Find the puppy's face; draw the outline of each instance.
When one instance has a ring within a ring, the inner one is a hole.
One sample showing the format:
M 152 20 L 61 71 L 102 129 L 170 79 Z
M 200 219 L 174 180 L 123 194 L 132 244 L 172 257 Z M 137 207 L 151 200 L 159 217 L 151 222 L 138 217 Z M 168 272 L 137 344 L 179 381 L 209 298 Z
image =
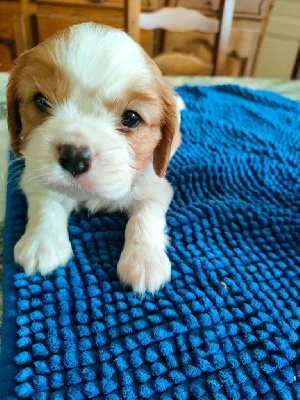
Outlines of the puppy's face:
M 12 148 L 15 154 L 24 156 L 28 175 L 33 184 L 61 192 L 81 200 L 86 200 L 96 196 L 115 201 L 129 193 L 138 175 L 145 169 L 152 157 L 155 171 L 158 176 L 164 176 L 168 163 L 172 139 L 177 127 L 176 107 L 172 93 L 162 80 L 161 75 L 154 64 L 137 44 L 121 31 L 91 24 L 81 24 L 61 32 L 19 57 L 11 73 L 7 92 L 8 120 Z

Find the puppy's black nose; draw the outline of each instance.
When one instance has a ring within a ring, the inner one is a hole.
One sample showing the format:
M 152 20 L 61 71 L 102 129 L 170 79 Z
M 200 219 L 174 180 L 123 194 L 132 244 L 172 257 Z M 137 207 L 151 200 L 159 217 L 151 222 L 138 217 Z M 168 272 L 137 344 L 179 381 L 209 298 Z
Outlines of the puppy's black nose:
M 91 153 L 89 147 L 76 147 L 72 145 L 66 144 L 59 148 L 59 160 L 58 158 L 59 163 L 63 168 L 71 173 L 74 177 L 87 171 L 88 171 L 91 165 Z

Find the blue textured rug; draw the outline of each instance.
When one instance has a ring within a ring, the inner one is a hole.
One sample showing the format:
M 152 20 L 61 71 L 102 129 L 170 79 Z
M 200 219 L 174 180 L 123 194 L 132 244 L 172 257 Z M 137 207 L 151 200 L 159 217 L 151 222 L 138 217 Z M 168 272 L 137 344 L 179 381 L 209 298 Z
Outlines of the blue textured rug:
M 187 108 L 182 114 L 183 143 L 170 164 L 168 177 L 175 189 L 175 196 L 167 216 L 171 243 L 167 251 L 172 263 L 172 281 L 152 297 L 148 293 L 142 301 L 129 291 L 125 292 L 116 275 L 116 266 L 124 241 L 125 216 L 120 214 L 88 216 L 84 211 L 71 217 L 69 228 L 75 256 L 66 269 L 60 268 L 46 279 L 36 276 L 27 278 L 13 262 L 13 246 L 24 230 L 26 219 L 26 203 L 13 178 L 9 183 L 6 221 L 3 288 L 4 304 L 2 347 L 2 399 L 11 399 L 129 399 L 215 399 L 278 399 L 287 400 L 300 399 L 300 104 L 268 92 L 255 92 L 234 86 L 179 88 Z

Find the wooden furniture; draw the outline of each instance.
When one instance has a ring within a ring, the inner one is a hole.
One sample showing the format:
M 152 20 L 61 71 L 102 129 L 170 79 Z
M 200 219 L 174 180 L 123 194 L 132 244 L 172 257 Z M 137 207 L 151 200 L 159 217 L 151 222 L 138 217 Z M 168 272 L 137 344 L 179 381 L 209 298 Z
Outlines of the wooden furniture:
M 88 21 L 93 21 L 110 25 L 119 28 L 125 28 L 124 9 L 127 0 L 0 0 L 0 71 L 8 71 L 11 67 L 13 59 L 25 50 L 29 49 L 51 35 L 59 29 L 65 28 L 73 24 Z M 264 34 L 264 27 L 266 23 L 272 0 L 236 0 L 231 33 L 228 45 L 228 52 L 226 60 L 226 75 L 235 76 L 248 76 L 253 74 L 257 58 Z M 214 44 L 214 35 L 192 32 L 184 34 L 164 33 L 160 30 L 148 31 L 140 30 L 140 43 L 149 55 L 153 57 L 163 50 L 167 52 L 181 51 L 199 55 L 206 63 L 211 63 L 211 53 L 210 49 Z M 154 11 L 166 5 L 198 9 L 204 16 L 216 18 L 219 14 L 220 0 L 142 0 L 142 12 Z
M 235 6 L 232 27 L 228 47 L 225 70 L 226 76 L 254 76 L 256 71 L 257 63 L 260 55 L 271 9 L 274 0 L 235 0 Z M 198 33 L 183 34 L 167 33 L 163 35 L 162 48 L 164 52 L 181 51 L 192 53 L 211 63 L 214 40 L 213 35 L 209 35 Z M 169 6 L 185 7 L 197 9 L 206 16 L 216 18 L 219 12 L 221 0 L 169 0 Z
M 224 75 L 225 71 L 226 53 L 232 22 L 235 0 L 221 0 L 219 14 L 219 20 L 206 17 L 198 11 L 182 7 L 164 7 L 154 12 L 141 13 L 141 0 L 128 0 L 127 10 L 128 32 L 138 43 L 140 38 L 140 29 L 148 30 L 161 29 L 168 32 L 178 32 L 182 33 L 195 32 L 199 32 L 215 35 L 215 40 L 212 63 L 203 62 L 200 58 L 192 54 L 177 52 L 164 52 L 154 57 L 154 60 L 164 75 Z
M 71 25 L 84 22 L 92 21 L 123 29 L 125 28 L 125 4 L 126 0 L 0 0 L 0 71 L 8 71 L 11 67 L 13 60 L 24 51 L 29 49 L 53 34 L 58 30 L 66 28 Z M 165 0 L 142 0 L 142 7 L 143 11 L 152 11 L 164 5 Z M 151 52 L 152 33 L 142 34 L 142 44 L 146 51 Z
M 299 48 L 295 62 L 291 78 L 299 80 L 300 78 L 300 46 Z

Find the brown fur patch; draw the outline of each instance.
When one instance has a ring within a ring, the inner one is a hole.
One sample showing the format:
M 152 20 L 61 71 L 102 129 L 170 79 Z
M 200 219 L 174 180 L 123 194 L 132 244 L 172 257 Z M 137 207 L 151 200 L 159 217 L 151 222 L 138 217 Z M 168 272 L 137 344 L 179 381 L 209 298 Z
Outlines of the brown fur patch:
M 172 91 L 163 80 L 160 71 L 151 59 L 145 54 L 148 66 L 151 72 L 151 76 L 142 81 L 135 82 L 136 89 L 130 87 L 125 95 L 121 93 L 119 98 L 106 104 L 107 108 L 121 119 L 122 114 L 127 110 L 131 110 L 136 112 L 142 117 L 142 121 L 139 127 L 131 130 L 125 128 L 120 125 L 118 129 L 120 133 L 125 134 L 135 155 L 135 162 L 133 166 L 136 170 L 141 171 L 147 167 L 153 153 L 153 161 L 156 174 L 161 177 L 165 176 L 166 170 L 169 162 L 173 138 L 179 130 L 176 104 Z
M 162 103 L 162 116 L 160 128 L 161 130 L 161 139 L 155 149 L 153 156 L 153 164 L 155 172 L 159 177 L 165 176 L 167 167 L 168 166 L 171 152 L 171 146 L 175 133 L 179 131 L 178 123 L 177 108 L 173 93 L 170 87 L 164 82 L 160 71 L 151 58 L 146 55 L 148 66 L 152 72 L 153 76 L 153 84 Z
M 69 84 L 63 70 L 58 64 L 55 55 L 54 47 L 58 34 L 43 42 L 34 48 L 22 54 L 15 62 L 15 64 L 10 73 L 10 77 L 8 85 L 7 94 L 8 124 L 11 142 L 11 148 L 15 155 L 19 156 L 24 148 L 26 140 L 34 128 L 38 126 L 47 117 L 47 113 L 39 111 L 33 101 L 35 94 L 41 92 L 51 105 L 60 103 L 67 99 L 69 92 Z M 69 34 L 69 29 L 60 34 L 67 38 Z
M 134 152 L 135 156 L 133 168 L 139 171 L 143 171 L 147 166 L 156 147 L 161 137 L 160 126 L 149 126 L 146 124 L 142 124 L 138 129 L 131 132 L 127 134 L 127 140 L 129 141 L 130 145 Z
M 146 80 L 135 82 L 135 88 L 128 89 L 125 93 L 121 93 L 119 98 L 106 103 L 108 110 L 119 118 L 119 124 L 116 129 L 122 134 L 125 135 L 135 155 L 133 168 L 140 172 L 145 169 L 148 164 L 155 149 L 161 138 L 161 132 L 160 128 L 163 114 L 162 113 L 163 108 L 161 100 L 156 91 L 156 87 Z M 130 129 L 122 126 L 121 121 L 123 113 L 128 110 L 135 111 L 140 115 L 142 119 L 140 125 L 136 128 Z
M 26 51 L 22 56 L 18 58 L 14 66 L 11 71 L 7 89 L 7 116 L 8 128 L 10 135 L 10 141 L 12 150 L 15 155 L 19 157 L 20 147 L 20 137 L 22 129 L 21 116 L 20 117 L 19 107 L 18 94 L 17 96 L 18 85 L 20 78 L 20 73 L 26 63 L 28 53 Z

